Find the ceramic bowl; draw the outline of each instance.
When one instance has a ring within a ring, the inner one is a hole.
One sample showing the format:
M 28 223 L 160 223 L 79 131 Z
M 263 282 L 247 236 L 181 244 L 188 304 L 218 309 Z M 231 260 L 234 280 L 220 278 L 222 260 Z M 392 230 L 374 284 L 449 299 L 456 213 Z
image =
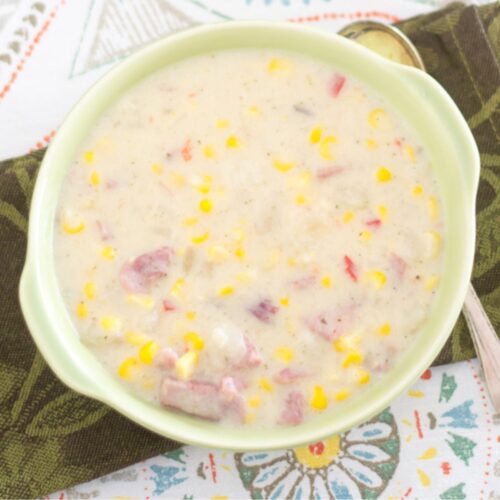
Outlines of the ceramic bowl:
M 422 71 L 393 63 L 342 37 L 291 24 L 266 22 L 230 22 L 198 27 L 167 37 L 143 49 L 116 66 L 85 94 L 60 127 L 44 158 L 33 195 L 29 223 L 28 253 L 20 285 L 20 296 L 23 313 L 34 340 L 48 363 L 61 380 L 76 391 L 105 403 L 140 425 L 157 433 L 187 443 L 236 450 L 258 450 L 284 448 L 318 440 L 360 424 L 388 406 L 394 398 L 412 384 L 432 362 L 448 338 L 462 306 L 472 269 L 475 238 L 475 199 L 479 177 L 479 155 L 470 130 L 455 104 L 439 84 Z M 446 227 L 443 276 L 431 311 L 418 337 L 392 370 L 379 382 L 368 388 L 363 396 L 346 402 L 335 412 L 325 414 L 296 427 L 279 427 L 269 430 L 254 430 L 246 427 L 221 429 L 220 425 L 157 407 L 141 400 L 103 368 L 94 356 L 80 341 L 58 287 L 54 258 L 54 221 L 61 186 L 78 148 L 106 108 L 119 96 L 153 72 L 178 61 L 207 52 L 238 48 L 268 48 L 289 50 L 326 62 L 346 73 L 354 76 L 376 91 L 404 116 L 416 132 L 429 155 L 441 190 Z

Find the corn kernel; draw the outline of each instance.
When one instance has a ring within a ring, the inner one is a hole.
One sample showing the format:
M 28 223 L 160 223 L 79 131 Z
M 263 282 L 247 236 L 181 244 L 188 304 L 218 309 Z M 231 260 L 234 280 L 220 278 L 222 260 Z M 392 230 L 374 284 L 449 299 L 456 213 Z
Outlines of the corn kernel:
M 278 360 L 283 362 L 288 363 L 292 361 L 294 357 L 294 352 L 291 348 L 285 347 L 280 347 L 276 349 L 274 353 L 274 357 Z
M 206 241 L 209 237 L 209 233 L 207 232 L 197 236 L 193 236 L 191 239 L 191 241 L 195 244 L 201 244 Z
M 135 294 L 129 294 L 127 297 L 127 302 L 130 303 L 137 305 L 146 309 L 151 309 L 155 306 L 155 301 L 153 297 L 147 295 Z
M 123 361 L 120 365 L 118 369 L 118 376 L 126 380 L 130 380 L 132 377 L 134 372 L 138 365 L 137 358 L 129 357 Z
M 437 257 L 440 251 L 441 247 L 441 236 L 437 233 L 433 231 L 424 233 L 425 243 L 425 257 L 431 259 Z
M 336 143 L 337 139 L 333 136 L 327 136 L 322 139 L 320 144 L 320 148 L 319 150 L 321 157 L 327 160 L 333 160 L 333 156 L 330 150 L 330 144 Z
M 282 306 L 287 307 L 289 304 L 289 297 L 285 296 L 279 299 L 279 302 Z
M 347 211 L 343 214 L 342 219 L 342 220 L 346 223 L 350 222 L 354 217 L 354 213 L 351 211 Z
M 359 235 L 362 241 L 367 242 L 372 238 L 372 232 L 368 230 L 362 230 Z
M 220 288 L 218 292 L 219 295 L 221 296 L 225 296 L 232 295 L 234 292 L 234 287 L 230 286 L 225 286 L 221 288 Z
M 274 159 L 273 162 L 273 166 L 278 170 L 281 172 L 285 173 L 289 171 L 295 167 L 295 163 L 288 163 L 282 162 L 278 159 Z
M 226 141 L 226 146 L 229 148 L 238 148 L 240 144 L 240 143 L 239 139 L 235 136 L 233 135 L 234 136 L 229 136 Z
M 233 230 L 232 235 L 237 242 L 243 242 L 245 238 L 246 235 L 244 230 L 240 228 L 237 228 Z
M 298 205 L 302 205 L 306 204 L 306 200 L 305 196 L 301 195 L 298 195 L 295 199 L 295 203 Z
M 319 411 L 325 410 L 328 406 L 328 399 L 322 387 L 320 386 L 315 386 L 313 389 L 313 395 L 310 402 L 310 405 L 312 409 Z
M 260 110 L 257 106 L 253 105 L 248 108 L 248 112 L 253 115 L 255 116 L 259 116 L 261 114 Z
M 215 158 L 216 156 L 215 149 L 210 145 L 206 145 L 203 149 L 203 154 L 206 158 L 211 159 Z
M 382 336 L 386 336 L 390 335 L 392 329 L 390 324 L 389 323 L 385 323 L 380 326 L 378 330 L 378 334 Z
M 192 321 L 196 319 L 197 313 L 194 311 L 187 311 L 185 314 L 186 319 Z
M 362 385 L 367 384 L 370 380 L 370 375 L 368 371 L 359 369 L 356 374 L 357 374 L 357 380 L 360 385 Z
M 350 396 L 350 392 L 347 390 L 340 390 L 342 391 L 338 391 L 335 395 L 335 400 L 337 401 L 341 401 L 346 399 Z
M 384 206 L 383 205 L 379 205 L 377 208 L 377 213 L 379 217 L 382 221 L 385 221 L 387 218 L 388 213 L 388 209 Z
M 169 175 L 169 179 L 171 183 L 172 184 L 177 187 L 182 187 L 186 185 L 187 181 L 186 177 L 182 174 L 179 173 L 175 171 L 171 171 Z
M 321 280 L 321 282 L 322 286 L 326 288 L 330 288 L 332 284 L 331 282 L 331 278 L 328 276 L 324 276 Z
M 281 59 L 273 58 L 268 64 L 268 72 L 272 73 L 278 71 L 282 71 L 289 70 L 291 66 L 291 64 L 287 61 Z
M 142 381 L 142 388 L 146 390 L 151 390 L 155 388 L 156 387 L 156 383 L 154 378 L 148 378 Z
M 94 152 L 92 151 L 85 151 L 83 157 L 85 162 L 89 164 L 93 163 L 94 161 Z
M 88 309 L 86 305 L 83 301 L 82 301 L 78 303 L 76 307 L 76 313 L 78 317 L 83 318 L 87 316 L 88 314 Z
M 253 396 L 248 399 L 248 406 L 250 406 L 252 408 L 258 408 L 261 404 L 261 398 L 257 395 Z
M 436 198 L 432 196 L 431 195 L 428 199 L 428 209 L 429 215 L 431 219 L 436 219 L 438 216 L 439 211 L 439 207 L 438 202 Z
M 130 344 L 136 346 L 144 345 L 145 343 L 149 341 L 149 338 L 145 335 L 141 333 L 132 331 L 127 331 L 124 335 L 126 341 Z
M 188 351 L 179 358 L 177 360 L 175 364 L 175 368 L 177 376 L 181 379 L 186 380 L 192 378 L 195 369 L 199 359 L 198 351 Z
M 235 256 L 239 258 L 239 259 L 243 259 L 245 256 L 245 250 L 241 247 L 237 247 L 234 251 Z
M 238 282 L 244 284 L 248 284 L 256 280 L 256 272 L 243 271 L 238 273 L 237 273 L 235 277 Z
M 101 177 L 99 173 L 95 171 L 92 171 L 89 177 L 89 182 L 92 186 L 97 187 L 101 182 Z
M 352 334 L 354 335 L 345 335 L 340 337 L 333 342 L 334 347 L 337 352 L 348 352 L 355 349 L 360 340 L 359 335 Z
M 84 293 L 87 298 L 91 300 L 95 298 L 96 294 L 96 289 L 95 284 L 91 282 L 86 282 L 83 288 Z
M 363 355 L 358 351 L 352 351 L 348 353 L 347 353 L 342 363 L 342 368 L 346 368 L 350 366 L 352 364 L 360 364 L 363 360 Z
M 212 202 L 208 199 L 202 199 L 199 204 L 199 208 L 202 212 L 209 213 L 212 211 L 213 206 Z
M 228 120 L 224 119 L 220 119 L 216 120 L 216 127 L 221 129 L 224 128 L 228 128 L 230 123 L 229 122 Z
M 83 221 L 81 221 L 76 224 L 71 224 L 67 221 L 63 221 L 63 230 L 68 234 L 77 234 L 81 232 L 85 229 L 85 225 Z
M 197 224 L 198 220 L 198 218 L 196 217 L 188 217 L 190 218 L 186 218 L 183 220 L 183 224 L 186 226 L 191 226 Z
M 155 341 L 151 340 L 143 345 L 139 350 L 139 359 L 145 364 L 151 365 L 159 349 L 159 345 Z
M 373 128 L 379 128 L 380 122 L 381 119 L 385 116 L 385 112 L 383 109 L 379 108 L 374 108 L 368 115 L 368 121 L 369 125 Z
M 415 151 L 414 150 L 411 146 L 407 144 L 404 149 L 407 155 L 412 163 L 415 163 L 416 159 Z
M 384 273 L 380 271 L 371 271 L 366 273 L 366 277 L 376 289 L 381 289 L 386 283 L 386 277 Z
M 415 196 L 419 196 L 422 195 L 423 191 L 423 187 L 420 185 L 415 185 L 412 190 L 412 194 Z
M 178 278 L 173 284 L 170 290 L 170 292 L 174 297 L 178 297 L 182 295 L 184 286 L 185 284 L 185 279 L 183 278 Z
M 378 146 L 377 142 L 373 139 L 367 139 L 366 141 L 366 145 L 368 149 L 372 150 L 377 148 Z
M 309 138 L 311 143 L 314 144 L 319 143 L 321 139 L 322 131 L 320 127 L 316 127 L 312 129 L 312 130 Z
M 118 332 L 120 331 L 122 326 L 122 322 L 118 317 L 110 316 L 103 316 L 102 318 L 101 316 L 99 323 L 102 329 L 107 332 Z
M 115 256 L 115 252 L 112 246 L 106 245 L 108 246 L 104 246 L 101 250 L 101 256 L 108 260 L 113 260 Z
M 246 424 L 250 424 L 254 423 L 256 419 L 256 415 L 253 413 L 246 413 L 244 416 L 244 423 Z
M 258 386 L 263 390 L 267 392 L 272 392 L 274 388 L 273 389 L 273 384 L 266 378 L 261 378 L 258 383 Z
M 392 178 L 392 174 L 390 170 L 389 170 L 385 167 L 380 167 L 377 172 L 376 174 L 376 178 L 378 182 L 387 182 L 391 180 Z
M 186 333 L 183 337 L 184 341 L 190 344 L 190 347 L 192 350 L 199 351 L 203 350 L 205 344 L 203 339 L 196 332 L 192 331 Z
M 293 267 L 295 267 L 297 264 L 297 260 L 295 258 L 291 257 L 290 256 L 287 260 L 287 262 L 288 266 Z
M 161 175 L 163 172 L 163 167 L 161 164 L 157 163 L 153 163 L 151 166 L 151 168 L 152 172 L 158 175 Z
M 432 276 L 428 278 L 425 281 L 424 285 L 426 290 L 430 292 L 434 290 L 438 284 L 439 282 L 439 278 L 436 276 Z
M 230 258 L 231 254 L 230 253 L 224 246 L 220 245 L 215 245 L 208 248 L 208 252 L 209 260 L 217 262 L 222 262 Z

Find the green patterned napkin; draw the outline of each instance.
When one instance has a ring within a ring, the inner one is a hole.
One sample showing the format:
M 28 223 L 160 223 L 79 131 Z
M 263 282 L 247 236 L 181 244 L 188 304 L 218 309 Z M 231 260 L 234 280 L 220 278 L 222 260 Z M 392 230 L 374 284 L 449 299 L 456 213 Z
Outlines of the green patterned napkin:
M 43 152 L 39 151 L 26 156 L 0 163 L 0 260 L 2 267 L 0 312 L 0 496 L 7 498 L 31 497 L 40 496 L 99 476 L 179 446 L 170 440 L 159 437 L 137 426 L 104 405 L 79 395 L 65 387 L 53 374 L 37 351 L 22 318 L 17 296 L 17 289 L 25 255 L 28 206 Z M 500 209 L 498 169 L 500 165 L 500 71 L 498 62 L 500 47 L 500 3 L 478 8 L 454 4 L 445 10 L 400 23 L 400 27 L 417 45 L 429 71 L 450 93 L 467 119 L 481 151 L 482 169 L 477 208 L 478 237 L 474 285 L 495 327 L 499 326 L 500 289 L 498 283 L 500 272 L 498 221 Z M 450 339 L 434 364 L 463 360 L 475 356 L 464 320 L 460 318 Z

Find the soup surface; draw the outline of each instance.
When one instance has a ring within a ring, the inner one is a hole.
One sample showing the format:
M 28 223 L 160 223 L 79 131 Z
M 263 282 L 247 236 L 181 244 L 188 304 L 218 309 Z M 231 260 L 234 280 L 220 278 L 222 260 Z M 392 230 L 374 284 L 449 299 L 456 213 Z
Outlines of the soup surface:
M 443 225 L 438 190 L 427 155 L 405 121 L 373 91 L 359 81 L 322 62 L 291 53 L 267 50 L 240 50 L 203 55 L 160 70 L 122 96 L 103 114 L 71 165 L 63 187 L 56 219 L 55 256 L 61 292 L 82 340 L 111 373 L 147 401 L 230 425 L 293 426 L 324 412 L 340 411 L 344 402 L 357 397 L 392 367 L 420 330 L 432 305 L 440 274 Z

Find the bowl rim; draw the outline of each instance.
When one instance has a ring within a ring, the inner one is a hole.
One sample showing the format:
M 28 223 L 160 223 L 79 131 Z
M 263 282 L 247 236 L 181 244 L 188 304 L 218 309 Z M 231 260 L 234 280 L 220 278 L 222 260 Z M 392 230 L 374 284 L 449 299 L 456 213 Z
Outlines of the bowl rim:
M 187 443 L 233 450 L 264 450 L 284 448 L 315 441 L 346 430 L 366 421 L 386 407 L 422 374 L 434 359 L 446 341 L 461 309 L 472 270 L 475 239 L 475 198 L 479 177 L 479 155 L 472 134 L 454 102 L 442 87 L 428 75 L 419 70 L 391 62 L 344 38 L 306 26 L 270 21 L 230 21 L 194 27 L 163 38 L 143 48 L 114 67 L 94 84 L 70 111 L 48 149 L 41 165 L 30 208 L 28 236 L 28 249 L 19 289 L 21 307 L 28 327 L 35 342 L 53 371 L 67 385 L 78 392 L 103 402 L 144 427 L 163 436 Z M 66 330 L 62 331 L 55 316 L 68 314 L 54 305 L 62 302 L 55 278 L 49 271 L 54 262 L 46 262 L 50 251 L 43 246 L 46 231 L 50 232 L 55 220 L 44 215 L 50 198 L 50 188 L 59 156 L 85 108 L 101 97 L 104 88 L 134 66 L 140 66 L 145 57 L 177 43 L 186 43 L 199 36 L 216 36 L 230 32 L 254 32 L 259 30 L 269 31 L 281 36 L 294 36 L 305 37 L 313 43 L 323 43 L 340 48 L 359 60 L 376 66 L 392 78 L 397 78 L 400 84 L 430 95 L 448 115 L 454 125 L 455 141 L 461 140 L 469 161 L 468 170 L 462 173 L 464 189 L 463 197 L 464 239 L 462 277 L 449 310 L 442 313 L 441 328 L 424 355 L 404 368 L 403 375 L 389 383 L 377 400 L 368 397 L 364 409 L 333 424 L 323 419 L 321 425 L 287 428 L 285 433 L 276 428 L 271 434 L 243 427 L 236 433 L 217 433 L 181 414 L 163 410 L 162 424 L 153 411 L 130 394 L 117 382 L 113 387 L 121 387 L 116 395 L 108 390 L 89 374 L 81 358 L 84 346 L 77 347 Z M 47 297 L 46 286 L 55 293 L 55 297 Z M 60 348 L 68 358 L 61 361 Z M 58 342 L 49 342 L 51 336 Z M 73 371 L 67 367 L 68 362 L 73 367 Z

